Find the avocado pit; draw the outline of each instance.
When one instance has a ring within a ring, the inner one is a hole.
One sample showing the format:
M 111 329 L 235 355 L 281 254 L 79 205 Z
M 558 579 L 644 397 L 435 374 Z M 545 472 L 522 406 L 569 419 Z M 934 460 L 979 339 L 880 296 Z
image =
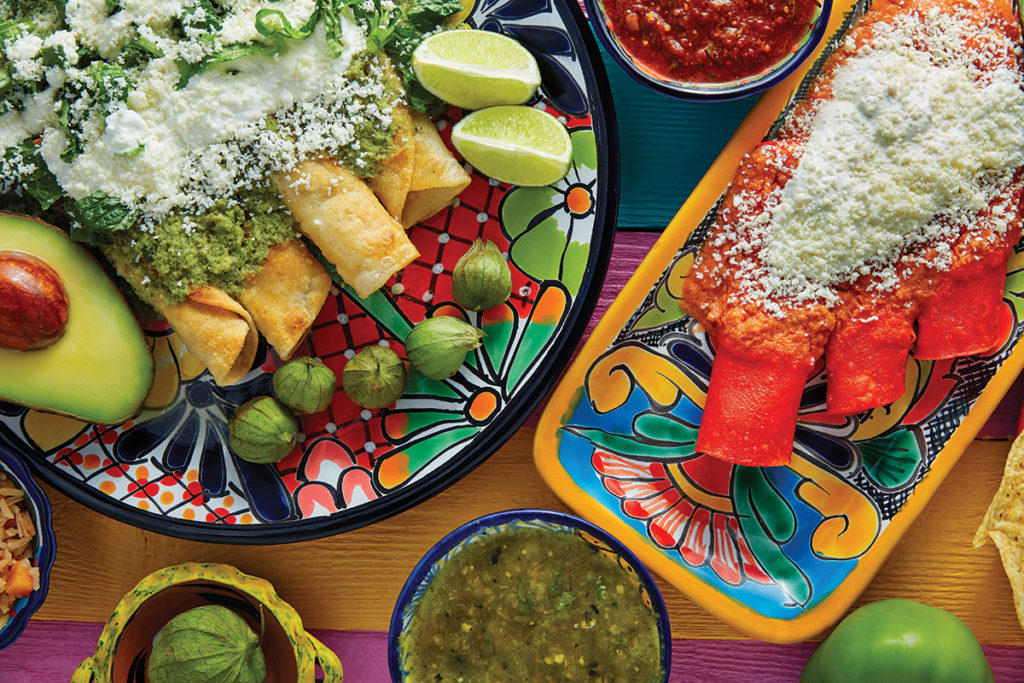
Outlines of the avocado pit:
M 42 349 L 52 345 L 62 337 L 67 326 L 69 311 L 69 302 L 62 278 L 49 264 L 27 252 L 9 250 L 0 252 L 0 348 L 25 351 Z

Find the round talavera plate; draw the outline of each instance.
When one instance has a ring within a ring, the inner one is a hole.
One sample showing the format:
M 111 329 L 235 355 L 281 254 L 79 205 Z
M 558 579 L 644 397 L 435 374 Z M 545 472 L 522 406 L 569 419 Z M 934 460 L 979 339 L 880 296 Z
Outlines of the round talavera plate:
M 605 273 L 615 224 L 618 187 L 617 143 L 610 94 L 598 51 L 575 0 L 479 0 L 468 22 L 479 28 L 513 35 L 537 57 L 543 81 L 534 105 L 566 122 L 574 148 L 568 177 L 549 187 L 521 188 L 497 183 L 478 173 L 453 206 L 409 231 L 421 256 L 380 291 L 363 300 L 344 287 L 332 293 L 297 355 L 317 355 L 340 376 L 347 359 L 369 344 L 387 345 L 403 355 L 402 341 L 416 322 L 441 313 L 461 315 L 487 332 L 483 344 L 452 379 L 434 382 L 411 372 L 405 395 L 390 410 L 362 411 L 339 390 L 327 411 L 300 419 L 302 439 L 295 451 L 276 465 L 249 464 L 234 457 L 227 446 L 227 421 L 235 407 L 254 395 L 271 393 L 271 374 L 280 361 L 262 344 L 253 370 L 237 384 L 221 388 L 185 348 L 180 337 L 168 328 L 146 330 L 156 365 L 156 379 L 142 412 L 132 421 L 111 429 L 0 403 L 0 442 L 27 454 L 41 478 L 73 498 L 116 519 L 162 533 L 206 541 L 275 543 L 310 539 L 355 528 L 395 514 L 445 489 L 487 458 L 530 414 L 565 364 L 588 321 Z M 514 289 L 509 302 L 479 314 L 465 313 L 451 304 L 451 272 L 458 259 L 476 238 L 490 239 L 509 255 Z M 452 108 L 436 122 L 445 141 L 462 112 Z
M 680 309 L 681 285 L 714 220 L 718 204 L 743 156 L 771 132 L 794 94 L 805 92 L 798 73 L 763 96 L 606 314 L 551 397 L 536 431 L 535 461 L 544 479 L 572 509 L 616 535 L 648 566 L 731 626 L 762 640 L 788 642 L 809 639 L 837 621 L 861 593 L 967 447 L 1024 365 L 1024 249 L 1020 244 L 1008 265 L 1000 345 L 988 354 L 941 361 L 908 360 L 905 394 L 893 404 L 848 417 L 829 416 L 825 410 L 826 378 L 820 363 L 803 394 L 790 465 L 760 468 L 735 465 L 694 451 L 715 351 L 702 328 Z M 867 0 L 835 0 L 830 27 L 830 50 L 868 5 Z

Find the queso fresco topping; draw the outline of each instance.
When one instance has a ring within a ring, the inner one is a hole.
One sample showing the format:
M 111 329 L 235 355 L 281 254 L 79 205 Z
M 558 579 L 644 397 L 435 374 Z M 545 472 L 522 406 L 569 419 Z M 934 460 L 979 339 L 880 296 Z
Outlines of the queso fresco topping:
M 360 178 L 372 177 L 394 148 L 395 123 L 391 113 L 405 102 L 422 110 L 432 103 L 412 79 L 411 51 L 426 33 L 436 30 L 443 18 L 461 8 L 460 0 L 0 0 L 0 207 L 39 214 L 63 198 L 73 239 L 98 246 L 114 244 L 136 262 L 144 260 L 152 271 L 152 284 L 170 304 L 179 301 L 193 288 L 207 283 L 233 292 L 258 260 L 229 248 L 212 268 L 200 245 L 218 242 L 228 226 L 264 257 L 269 247 L 296 237 L 284 203 L 263 201 L 274 180 L 308 158 L 333 157 Z M 250 209 L 257 204 L 276 219 L 255 219 Z M 184 264 L 196 262 L 202 267 L 190 271 Z
M 708 82 L 725 82 L 756 74 L 767 69 L 793 50 L 808 30 L 813 19 L 817 0 L 603 0 L 605 11 L 612 29 L 623 46 L 636 60 L 661 77 L 685 81 Z
M 478 538 L 444 561 L 417 604 L 413 615 L 399 642 L 408 681 L 625 681 L 643 683 L 662 680 L 660 641 L 656 615 L 642 594 L 641 584 L 618 564 L 615 558 L 574 534 L 535 527 L 508 527 Z

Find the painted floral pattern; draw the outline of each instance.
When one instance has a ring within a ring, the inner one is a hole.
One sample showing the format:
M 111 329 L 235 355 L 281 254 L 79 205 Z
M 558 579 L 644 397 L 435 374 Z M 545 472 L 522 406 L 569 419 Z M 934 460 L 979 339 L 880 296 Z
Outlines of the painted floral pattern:
M 593 501 L 615 513 L 685 571 L 692 572 L 719 591 L 769 617 L 792 620 L 826 598 L 844 580 L 896 516 L 985 385 L 1024 333 L 1024 253 L 1012 258 L 1006 285 L 1003 345 L 990 356 L 931 362 L 909 359 L 905 393 L 895 404 L 845 418 L 825 414 L 825 377 L 821 366 L 804 391 L 791 465 L 757 469 L 731 464 L 693 452 L 715 351 L 705 333 L 678 308 L 679 288 L 700 243 L 699 231 L 691 237 L 613 343 L 588 369 L 582 400 L 563 425 L 558 462 Z
M 404 357 L 402 342 L 414 324 L 428 316 L 461 316 L 486 331 L 485 340 L 454 377 L 437 382 L 411 372 L 405 395 L 392 408 L 374 411 L 359 409 L 339 389 L 327 411 L 300 418 L 300 444 L 277 465 L 250 464 L 235 457 L 227 444 L 227 422 L 236 407 L 252 396 L 270 393 L 270 377 L 279 359 L 263 344 L 251 371 L 233 387 L 218 387 L 171 330 L 159 327 L 147 331 L 156 366 L 156 380 L 142 412 L 126 425 L 109 428 L 0 404 L 0 441 L 44 458 L 43 473 L 51 482 L 115 509 L 123 519 L 172 533 L 210 539 L 293 540 L 351 528 L 397 511 L 389 502 L 398 494 L 423 498 L 459 477 L 493 451 L 556 371 L 549 358 L 566 352 L 586 320 L 581 298 L 609 237 L 603 185 L 608 170 L 598 143 L 605 117 L 593 98 L 594 75 L 575 20 L 567 8 L 533 0 L 480 3 L 470 20 L 479 27 L 515 35 L 538 57 L 544 78 L 539 95 L 531 104 L 565 121 L 573 143 L 571 170 L 565 179 L 545 188 L 514 188 L 473 173 L 472 183 L 449 208 L 408 231 L 421 256 L 381 290 L 362 300 L 339 282 L 296 355 L 316 355 L 339 375 L 348 359 L 369 344 L 389 346 Z M 490 239 L 508 256 L 513 276 L 513 295 L 507 303 L 481 313 L 463 311 L 451 301 L 451 273 L 456 262 L 476 238 Z M 461 113 L 451 108 L 436 123 L 445 142 Z

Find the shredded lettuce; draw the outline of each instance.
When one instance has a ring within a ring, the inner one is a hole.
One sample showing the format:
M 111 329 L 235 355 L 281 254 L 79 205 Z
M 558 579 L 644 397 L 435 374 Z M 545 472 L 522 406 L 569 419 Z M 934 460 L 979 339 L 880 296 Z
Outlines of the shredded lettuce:
M 61 160 L 69 164 L 82 152 L 81 127 L 82 122 L 72 103 L 88 94 L 95 106 L 104 111 L 109 111 L 114 103 L 125 101 L 134 87 L 133 81 L 121 66 L 100 61 L 94 61 L 82 70 L 81 76 L 64 84 L 60 95 L 61 103 L 58 118 L 59 125 L 68 139 L 68 144 L 60 155 Z
M 48 209 L 63 196 L 63 190 L 59 185 L 56 178 L 50 171 L 33 141 L 27 139 L 19 146 L 8 149 L 3 156 L 3 167 L 17 174 L 17 169 L 22 171 L 19 181 L 21 186 L 27 194 L 37 201 L 42 210 Z M 23 172 L 28 168 L 32 168 L 30 172 Z
M 26 31 L 35 33 L 42 38 L 63 26 L 64 21 L 63 8 L 66 0 L 1 0 L 0 5 L 0 26 L 9 21 L 13 21 L 23 24 Z
M 118 57 L 118 63 L 125 68 L 131 68 L 143 65 L 156 58 L 163 57 L 164 53 L 155 43 L 150 40 L 137 35 L 129 41 L 124 47 Z
M 223 7 L 208 0 L 199 0 L 194 5 L 186 8 L 180 18 L 182 28 L 212 34 L 220 30 L 223 24 L 223 16 L 227 13 Z
M 31 30 L 31 25 L 25 22 L 13 20 L 7 20 L 5 21 L 0 21 L 0 43 Z
M 379 40 L 383 40 L 382 46 L 403 79 L 410 106 L 422 112 L 431 112 L 440 108 L 442 103 L 422 87 L 412 67 L 412 54 L 425 36 L 438 28 L 448 16 L 454 15 L 462 9 L 461 0 L 413 0 L 399 17 L 394 17 L 386 27 L 377 27 L 376 32 Z
M 268 39 L 267 43 L 258 42 L 229 44 L 220 51 L 207 56 L 198 62 L 193 63 L 181 58 L 174 60 L 179 72 L 179 80 L 175 87 L 179 89 L 185 87 L 191 78 L 204 72 L 216 65 L 222 64 L 253 55 L 272 56 L 287 50 L 287 40 L 303 40 L 311 35 L 320 17 L 319 6 L 311 15 L 305 24 L 297 28 L 293 26 L 287 17 L 281 10 L 265 8 L 258 11 L 255 20 L 255 27 L 258 33 Z M 209 5 L 207 0 L 201 1 Z
M 113 234 L 117 231 L 129 228 L 137 221 L 139 212 L 125 207 L 119 200 L 99 191 L 77 201 L 67 203 L 67 212 L 71 219 L 70 236 L 77 241 L 96 246 L 113 243 Z
M 214 66 L 257 54 L 271 55 L 274 51 L 273 46 L 269 46 L 258 43 L 233 43 L 216 53 L 208 55 L 198 62 L 192 63 L 182 58 L 176 58 L 174 61 L 179 73 L 179 80 L 175 86 L 176 89 L 184 88 L 193 77 L 202 73 Z
M 258 33 L 270 39 L 274 44 L 276 51 L 283 51 L 286 46 L 285 39 L 302 40 L 311 35 L 319 19 L 319 9 L 315 10 L 304 25 L 297 28 L 293 27 L 286 15 L 280 10 L 269 8 L 265 8 L 258 11 L 255 18 L 255 26 Z
M 233 43 L 193 64 L 181 58 L 175 61 L 180 76 L 176 89 L 184 88 L 190 79 L 216 65 L 257 54 L 270 56 L 287 50 L 287 40 L 302 40 L 310 36 L 319 21 L 323 20 L 328 44 L 337 56 L 345 50 L 343 39 L 343 14 L 347 9 L 366 30 L 368 50 L 377 53 L 383 51 L 388 54 L 403 79 L 411 105 L 422 112 L 436 106 L 439 102 L 420 85 L 411 67 L 412 53 L 425 35 L 437 29 L 445 19 L 463 9 L 461 0 L 417 0 L 387 9 L 380 2 L 360 0 L 318 0 L 315 10 L 303 26 L 295 27 L 280 9 L 263 8 L 256 14 L 256 29 L 268 42 Z

